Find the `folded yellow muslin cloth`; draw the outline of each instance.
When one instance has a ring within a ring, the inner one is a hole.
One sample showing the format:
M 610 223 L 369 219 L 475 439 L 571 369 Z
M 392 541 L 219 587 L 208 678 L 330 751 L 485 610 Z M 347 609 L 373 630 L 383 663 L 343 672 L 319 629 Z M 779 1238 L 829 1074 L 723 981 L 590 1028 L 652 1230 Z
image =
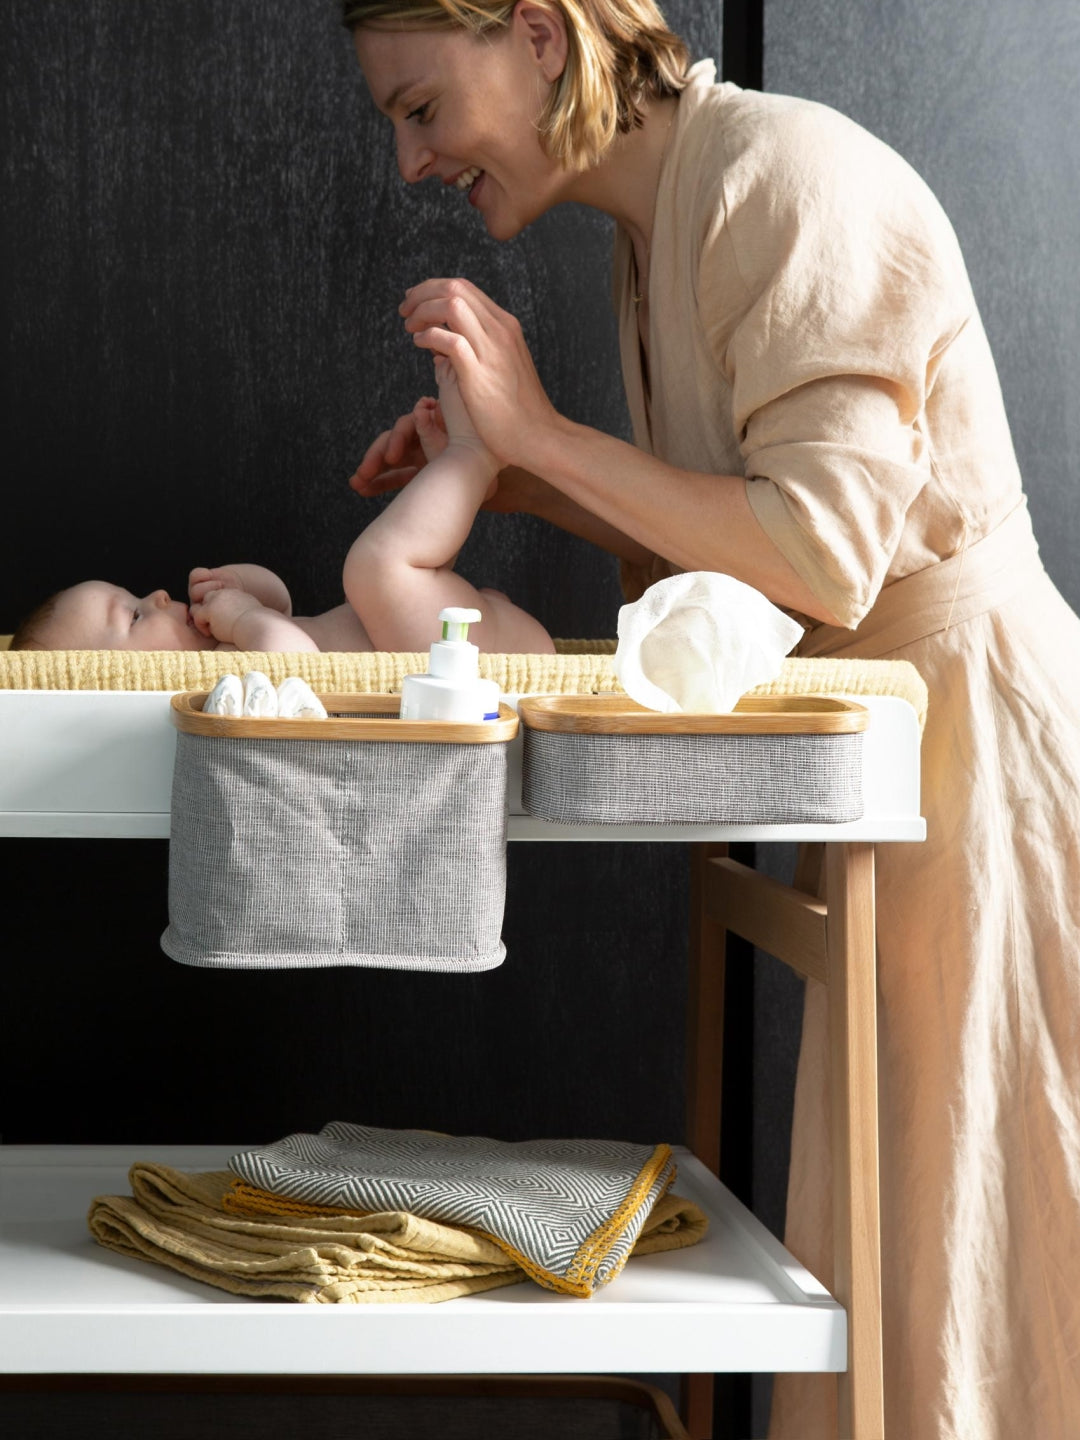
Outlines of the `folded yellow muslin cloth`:
M 558 1292 L 586 1297 L 616 1276 L 630 1254 L 654 1205 L 667 1191 L 676 1173 L 671 1148 L 605 1140 L 548 1140 L 505 1142 L 484 1137 L 455 1137 L 423 1131 L 382 1129 L 337 1121 L 315 1134 L 301 1133 L 230 1158 L 229 1167 L 243 1183 L 228 1200 L 229 1206 L 252 1202 L 254 1190 L 315 1208 L 363 1213 L 395 1210 L 462 1228 L 494 1245 L 540 1284 Z
M 367 1304 L 441 1301 L 527 1280 L 526 1272 L 493 1243 L 465 1229 L 434 1222 L 400 1211 L 351 1216 L 339 1210 L 320 1213 L 275 1213 L 256 1197 L 258 1213 L 240 1212 L 231 1196 L 237 1182 L 229 1172 L 182 1172 L 161 1164 L 139 1161 L 130 1169 L 131 1196 L 98 1196 L 91 1204 L 88 1220 L 91 1233 L 100 1244 L 123 1255 L 150 1261 L 239 1296 L 310 1303 Z M 644 1254 L 693 1244 L 705 1234 L 706 1218 L 695 1205 L 669 1194 L 654 1207 L 634 1252 Z

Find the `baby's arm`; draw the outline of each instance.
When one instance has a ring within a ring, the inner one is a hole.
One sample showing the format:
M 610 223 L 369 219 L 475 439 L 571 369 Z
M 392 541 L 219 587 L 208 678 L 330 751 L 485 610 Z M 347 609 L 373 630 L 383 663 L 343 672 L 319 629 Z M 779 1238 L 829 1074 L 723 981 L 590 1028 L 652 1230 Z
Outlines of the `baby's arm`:
M 255 651 L 318 651 L 318 646 L 305 630 L 278 610 L 263 605 L 257 597 L 235 586 L 218 586 L 191 606 L 192 619 L 200 632 L 216 639 L 221 647 Z
M 196 567 L 189 573 L 189 599 L 192 604 L 200 603 L 213 591 L 223 588 L 238 589 L 254 597 L 263 605 L 286 616 L 292 615 L 291 597 L 285 584 L 275 573 L 264 567 L 252 564 L 231 564 L 226 566 L 212 568 Z
M 424 650 L 435 636 L 438 611 L 446 606 L 479 608 L 484 618 L 469 634 L 483 650 L 512 652 L 551 652 L 553 644 L 542 626 L 504 596 L 490 591 L 480 592 L 451 568 L 480 508 L 497 483 L 498 462 L 473 430 L 449 362 L 438 356 L 436 364 L 441 406 L 450 438 L 442 435 L 432 401 L 421 401 L 415 411 L 417 428 L 429 462 L 355 541 L 344 564 L 344 585 L 347 597 L 377 649 Z

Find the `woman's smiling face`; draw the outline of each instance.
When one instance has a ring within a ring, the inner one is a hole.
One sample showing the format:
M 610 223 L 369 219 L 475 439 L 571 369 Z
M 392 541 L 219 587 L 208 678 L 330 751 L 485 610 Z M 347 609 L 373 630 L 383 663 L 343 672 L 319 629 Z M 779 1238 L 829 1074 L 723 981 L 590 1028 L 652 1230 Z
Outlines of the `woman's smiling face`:
M 464 30 L 424 30 L 361 28 L 354 32 L 356 52 L 373 100 L 394 125 L 400 174 L 409 183 L 435 177 L 460 189 L 481 213 L 489 233 L 500 241 L 510 238 L 561 199 L 572 174 L 543 152 L 537 127 L 553 80 L 561 73 L 564 57 L 562 29 L 534 6 L 521 5 L 506 28 L 477 37 Z

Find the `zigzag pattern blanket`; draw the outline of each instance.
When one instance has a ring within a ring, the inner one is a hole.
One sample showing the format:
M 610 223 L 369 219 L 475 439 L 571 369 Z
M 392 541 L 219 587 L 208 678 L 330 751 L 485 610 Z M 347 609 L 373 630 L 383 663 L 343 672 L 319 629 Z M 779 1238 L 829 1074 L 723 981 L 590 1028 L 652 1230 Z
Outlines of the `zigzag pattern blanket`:
M 542 1140 L 513 1143 L 478 1137 L 453 1137 L 418 1131 L 383 1129 L 333 1121 L 316 1134 L 298 1133 L 266 1147 L 233 1156 L 228 1167 L 241 1179 L 224 1203 L 231 1210 L 253 1212 L 289 1200 L 292 1213 L 323 1213 L 401 1211 L 464 1229 L 493 1243 L 540 1284 L 563 1293 L 587 1297 L 618 1274 L 633 1249 L 649 1213 L 676 1176 L 670 1148 L 604 1140 Z

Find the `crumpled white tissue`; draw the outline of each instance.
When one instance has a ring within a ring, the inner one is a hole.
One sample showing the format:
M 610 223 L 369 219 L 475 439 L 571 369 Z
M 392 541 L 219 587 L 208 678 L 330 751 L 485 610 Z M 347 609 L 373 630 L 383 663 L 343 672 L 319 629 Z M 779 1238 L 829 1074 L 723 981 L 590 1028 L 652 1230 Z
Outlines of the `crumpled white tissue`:
M 243 686 L 238 675 L 227 673 L 221 677 L 208 696 L 203 706 L 203 713 L 231 716 L 240 716 L 243 710 L 244 698 Z
M 677 574 L 650 586 L 638 601 L 620 607 L 613 669 L 628 695 L 640 705 L 660 712 L 730 713 L 745 691 L 776 678 L 784 658 L 803 635 L 803 628 L 758 591 L 729 575 L 699 570 Z
M 270 679 L 265 674 L 253 669 L 245 675 L 243 685 L 243 715 L 251 717 L 275 717 L 278 713 L 277 693 Z
M 327 718 L 327 711 L 322 703 L 305 680 L 298 676 L 289 676 L 278 685 L 277 692 L 277 713 L 280 718 Z

